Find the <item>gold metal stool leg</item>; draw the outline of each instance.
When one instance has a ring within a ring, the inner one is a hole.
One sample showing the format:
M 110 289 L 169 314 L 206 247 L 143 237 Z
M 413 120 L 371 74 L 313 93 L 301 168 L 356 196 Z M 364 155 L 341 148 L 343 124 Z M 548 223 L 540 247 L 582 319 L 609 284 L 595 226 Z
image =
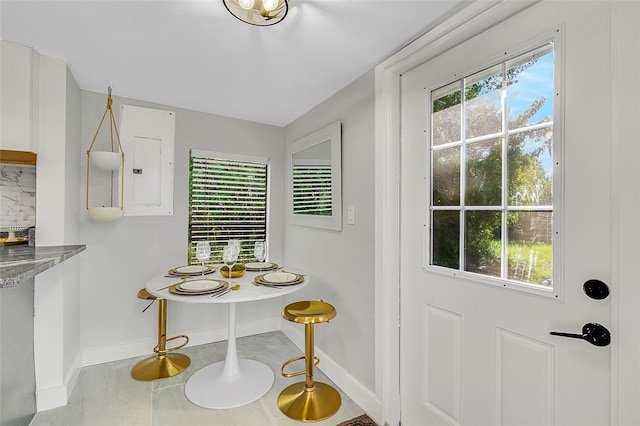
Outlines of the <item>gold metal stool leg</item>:
M 190 358 L 184 354 L 174 353 L 169 353 L 186 345 L 189 341 L 188 336 L 182 335 L 176 336 L 169 339 L 166 338 L 167 306 L 167 300 L 159 298 L 158 317 L 158 343 L 154 350 L 157 355 L 145 359 L 139 362 L 132 368 L 131 373 L 132 377 L 137 380 L 148 381 L 170 377 L 178 374 L 185 370 L 190 364 Z M 182 337 L 186 341 L 177 347 L 166 349 L 166 342 Z
M 278 406 L 282 412 L 290 418 L 304 422 L 311 422 L 323 420 L 335 414 L 339 409 L 341 405 L 341 398 L 338 392 L 330 385 L 320 382 L 315 382 L 313 378 L 314 368 L 316 358 L 314 354 L 314 327 L 313 323 L 306 323 L 305 328 L 305 381 L 293 384 L 285 388 L 280 394 L 278 398 Z

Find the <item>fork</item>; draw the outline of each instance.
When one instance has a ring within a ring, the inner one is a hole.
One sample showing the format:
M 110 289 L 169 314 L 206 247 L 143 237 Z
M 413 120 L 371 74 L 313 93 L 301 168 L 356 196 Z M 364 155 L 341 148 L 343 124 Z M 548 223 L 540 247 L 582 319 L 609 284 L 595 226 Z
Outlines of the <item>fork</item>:
M 278 289 L 282 288 L 282 286 L 272 285 L 267 285 L 259 284 L 255 282 L 252 282 L 254 286 L 263 287 L 274 289 Z
M 282 268 L 282 272 L 294 274 L 296 275 L 307 276 L 307 274 L 297 273 L 299 272 L 294 272 L 283 269 Z
M 176 283 L 174 283 L 169 285 L 168 285 L 164 287 L 157 289 L 154 291 L 159 291 L 164 290 L 170 287 Z

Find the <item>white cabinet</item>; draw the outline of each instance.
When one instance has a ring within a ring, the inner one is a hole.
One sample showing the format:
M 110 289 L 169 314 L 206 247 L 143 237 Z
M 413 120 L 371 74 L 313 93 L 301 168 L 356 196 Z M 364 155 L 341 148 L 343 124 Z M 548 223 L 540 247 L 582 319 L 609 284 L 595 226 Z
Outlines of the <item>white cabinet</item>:
M 0 100 L 0 140 L 1 148 L 7 150 L 30 151 L 37 152 L 38 130 L 38 98 L 39 76 L 38 69 L 39 55 L 32 48 L 0 40 Z

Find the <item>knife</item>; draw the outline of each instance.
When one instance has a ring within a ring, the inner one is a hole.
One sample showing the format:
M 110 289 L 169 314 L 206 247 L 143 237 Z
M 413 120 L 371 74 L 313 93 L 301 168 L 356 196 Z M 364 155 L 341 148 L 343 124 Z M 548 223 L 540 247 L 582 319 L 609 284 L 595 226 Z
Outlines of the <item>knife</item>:
M 228 288 L 224 290 L 212 295 L 211 297 L 219 297 L 231 291 L 232 289 L 230 288 Z

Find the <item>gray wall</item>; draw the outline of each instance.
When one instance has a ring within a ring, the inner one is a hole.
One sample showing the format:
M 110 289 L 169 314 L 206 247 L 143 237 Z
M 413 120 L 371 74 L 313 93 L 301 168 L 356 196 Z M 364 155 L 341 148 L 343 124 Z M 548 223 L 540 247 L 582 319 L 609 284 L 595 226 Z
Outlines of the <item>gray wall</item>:
M 81 207 L 81 240 L 87 246 L 80 267 L 84 279 L 81 289 L 81 343 L 87 364 L 133 356 L 139 342 L 155 338 L 156 316 L 151 310 L 141 315 L 144 304 L 134 296 L 149 277 L 186 262 L 188 189 L 188 152 L 190 148 L 270 157 L 271 166 L 270 221 L 269 225 L 270 259 L 308 270 L 313 276 L 311 286 L 295 295 L 296 299 L 321 298 L 334 304 L 338 312 L 337 319 L 316 329 L 317 346 L 372 393 L 375 387 L 373 266 L 374 262 L 374 160 L 373 156 L 374 126 L 374 75 L 372 70 L 283 129 L 245 121 L 114 97 L 114 112 L 118 114 L 121 103 L 176 111 L 176 134 L 174 200 L 174 216 L 126 217 L 111 223 L 95 223 L 84 212 L 84 198 Z M 350 205 L 356 209 L 356 225 L 348 225 L 343 219 L 343 230 L 339 232 L 286 224 L 284 205 L 286 150 L 288 144 L 336 120 L 342 121 L 342 140 L 343 212 Z M 170 304 L 168 330 L 170 334 L 189 333 L 193 345 L 225 335 L 226 308 L 188 304 Z M 266 301 L 238 306 L 238 335 L 260 332 L 258 323 L 279 320 L 282 300 Z M 105 106 L 106 95 L 82 91 L 82 149 L 87 150 Z
M 269 225 L 270 258 L 277 262 L 281 261 L 283 254 L 283 169 L 284 153 L 283 132 L 282 128 L 122 98 L 114 96 L 113 110 L 119 123 L 120 106 L 126 104 L 176 111 L 174 188 L 174 214 L 170 216 L 125 216 L 116 222 L 101 223 L 91 220 L 86 213 L 83 194 L 79 207 L 81 240 L 87 247 L 80 266 L 80 273 L 83 280 L 80 292 L 81 343 L 84 353 L 85 365 L 149 353 L 155 344 L 157 317 L 153 308 L 142 315 L 143 302 L 137 299 L 136 295 L 150 277 L 187 263 L 188 199 L 188 161 L 189 149 L 194 149 L 268 157 L 271 165 L 271 182 L 270 191 L 271 213 Z M 190 335 L 192 345 L 226 338 L 227 311 L 225 306 L 207 306 L 192 304 L 170 303 L 168 317 L 168 333 L 172 335 L 184 333 Z M 267 319 L 279 321 L 281 299 L 238 306 L 238 334 L 260 332 Z M 82 150 L 86 153 L 106 105 L 106 95 L 83 91 L 81 100 L 82 108 Z M 85 181 L 86 156 L 82 159 L 83 171 L 81 179 Z
M 0 396 L 0 424 L 4 426 L 21 426 L 29 423 L 36 411 L 33 330 L 34 279 L 30 278 L 13 287 L 0 289 L 0 334 L 2 338 L 2 346 L 0 346 Z
M 333 231 L 287 224 L 285 228 L 285 258 L 287 263 L 311 272 L 313 276 L 310 286 L 295 294 L 296 299 L 322 299 L 336 306 L 337 316 L 331 323 L 316 327 L 316 345 L 363 385 L 373 392 L 375 383 L 374 328 L 374 154 L 374 72 L 370 71 L 299 118 L 285 128 L 285 140 L 288 145 L 306 135 L 335 121 L 342 122 L 342 174 L 343 224 L 342 231 Z M 355 206 L 355 225 L 346 224 L 347 206 Z
M 118 123 L 121 104 L 170 110 L 176 113 L 174 176 L 174 214 L 170 216 L 126 216 L 115 222 L 101 223 L 91 220 L 85 210 L 86 154 L 106 105 L 106 94 L 80 91 L 70 75 L 66 81 L 65 137 L 55 144 L 64 145 L 64 158 L 54 164 L 40 165 L 50 170 L 63 167 L 64 187 L 54 196 L 63 196 L 65 206 L 61 232 L 48 227 L 39 233 L 47 243 L 86 243 L 87 249 L 77 261 L 65 265 L 64 278 L 48 276 L 42 290 L 48 289 L 52 280 L 58 279 L 57 289 L 65 282 L 65 291 L 51 295 L 58 298 L 55 315 L 62 317 L 63 325 L 52 325 L 53 336 L 59 336 L 64 343 L 56 377 L 47 377 L 50 387 L 80 366 L 150 354 L 157 338 L 157 317 L 154 309 L 141 313 L 145 303 L 135 297 L 149 277 L 187 262 L 188 199 L 188 153 L 193 149 L 268 157 L 270 162 L 270 215 L 269 228 L 270 260 L 306 269 L 313 274 L 313 284 L 295 298 L 321 298 L 335 304 L 339 316 L 325 327 L 317 327 L 316 342 L 318 347 L 357 381 L 372 392 L 375 385 L 373 268 L 374 264 L 374 187 L 373 183 L 374 75 L 369 72 L 285 128 L 272 126 L 118 97 L 115 90 L 113 108 Z M 341 232 L 288 225 L 285 220 L 285 153 L 287 144 L 336 120 L 342 121 L 343 149 L 343 210 L 354 205 L 356 212 L 356 225 L 344 224 Z M 168 335 L 188 334 L 193 345 L 227 339 L 227 312 L 225 307 L 170 303 L 168 319 Z M 280 328 L 283 300 L 266 300 L 238 306 L 238 335 L 254 334 Z M 53 388 L 47 395 L 60 396 L 65 388 Z M 37 211 L 40 219 L 48 214 L 44 206 Z M 40 297 L 44 304 L 46 291 Z

